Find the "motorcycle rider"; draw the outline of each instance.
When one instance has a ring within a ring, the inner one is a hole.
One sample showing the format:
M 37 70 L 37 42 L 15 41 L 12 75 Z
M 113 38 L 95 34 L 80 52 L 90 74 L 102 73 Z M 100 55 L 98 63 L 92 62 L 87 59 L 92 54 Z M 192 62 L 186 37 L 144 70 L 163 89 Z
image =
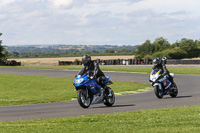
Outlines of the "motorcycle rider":
M 91 60 L 91 56 L 89 55 L 84 55 L 82 58 L 82 66 L 83 66 L 81 71 L 80 71 L 78 75 L 82 75 L 86 73 L 87 72 L 92 72 L 92 75 L 89 76 L 93 76 L 91 77 L 96 78 L 98 83 L 104 88 L 105 86 L 105 82 L 104 84 L 105 78 L 105 77 L 104 73 L 100 70 L 99 65 L 97 61 L 93 61 Z
M 165 56 L 163 59 L 162 57 L 163 63 L 161 62 L 159 58 L 157 58 L 153 59 L 153 63 L 154 65 L 152 69 L 161 69 L 161 72 L 164 77 L 166 75 L 168 79 L 169 79 L 173 86 L 174 83 L 173 78 L 170 74 L 168 70 L 165 65 L 165 63 L 167 59 Z

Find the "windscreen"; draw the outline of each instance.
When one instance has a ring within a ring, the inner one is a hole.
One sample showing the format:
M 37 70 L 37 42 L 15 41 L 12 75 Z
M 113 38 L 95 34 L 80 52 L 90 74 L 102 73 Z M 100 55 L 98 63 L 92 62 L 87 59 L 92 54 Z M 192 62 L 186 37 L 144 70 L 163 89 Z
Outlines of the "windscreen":
M 153 69 L 151 73 L 152 75 L 157 73 L 160 69 Z

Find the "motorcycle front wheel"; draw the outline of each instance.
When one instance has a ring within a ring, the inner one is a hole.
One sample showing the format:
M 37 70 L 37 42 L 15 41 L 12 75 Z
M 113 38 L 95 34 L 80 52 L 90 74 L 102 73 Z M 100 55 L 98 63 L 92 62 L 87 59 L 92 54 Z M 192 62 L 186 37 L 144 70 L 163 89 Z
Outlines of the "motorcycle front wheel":
M 154 85 L 154 92 L 158 99 L 159 97 L 159 99 L 163 98 L 163 91 L 158 88 L 160 87 L 156 85 L 155 87 Z
M 115 100 L 115 96 L 113 90 L 109 87 L 107 87 L 106 90 L 105 99 L 104 100 L 104 104 L 107 106 L 112 106 L 114 104 Z
M 171 87 L 170 96 L 172 97 L 176 97 L 178 94 L 178 89 L 175 83 L 174 84 L 172 88 Z
M 88 93 L 87 95 L 88 91 L 85 89 L 80 89 L 82 90 L 78 90 L 77 95 L 78 102 L 80 106 L 84 108 L 88 108 L 90 106 L 92 99 Z

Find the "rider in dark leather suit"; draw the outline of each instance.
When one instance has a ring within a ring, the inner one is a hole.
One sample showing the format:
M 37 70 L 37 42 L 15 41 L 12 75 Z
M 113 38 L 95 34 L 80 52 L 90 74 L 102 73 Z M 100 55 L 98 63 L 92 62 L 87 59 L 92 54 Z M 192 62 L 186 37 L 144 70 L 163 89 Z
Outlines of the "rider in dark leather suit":
M 154 60 L 153 58 L 153 63 L 154 65 L 152 69 L 157 69 L 155 68 L 161 69 L 161 72 L 164 77 L 166 75 L 169 80 L 170 80 L 172 84 L 174 83 L 173 78 L 170 74 L 168 70 L 165 65 L 165 63 L 162 64 L 162 63 L 159 58 L 155 58 Z M 163 61 L 166 61 L 168 59 L 165 57 L 164 56 Z
M 83 66 L 81 71 L 80 71 L 78 75 L 82 75 L 86 73 L 87 72 L 92 72 L 93 74 L 92 76 L 97 79 L 98 83 L 103 87 L 104 87 L 105 76 L 103 72 L 100 70 L 99 65 L 97 62 L 98 61 L 93 61 L 91 60 L 91 56 L 89 55 L 84 55 L 82 58 L 82 66 Z

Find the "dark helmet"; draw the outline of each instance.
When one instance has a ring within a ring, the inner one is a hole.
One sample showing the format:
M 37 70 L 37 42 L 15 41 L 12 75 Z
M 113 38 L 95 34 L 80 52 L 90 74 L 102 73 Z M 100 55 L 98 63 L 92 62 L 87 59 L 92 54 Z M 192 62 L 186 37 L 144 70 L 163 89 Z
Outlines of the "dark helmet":
M 153 58 L 153 63 L 154 65 L 158 65 L 160 63 L 160 59 L 159 58 L 155 58 L 154 60 Z
M 82 58 L 82 63 L 85 64 L 89 63 L 91 60 L 91 56 L 89 55 L 84 55 Z

